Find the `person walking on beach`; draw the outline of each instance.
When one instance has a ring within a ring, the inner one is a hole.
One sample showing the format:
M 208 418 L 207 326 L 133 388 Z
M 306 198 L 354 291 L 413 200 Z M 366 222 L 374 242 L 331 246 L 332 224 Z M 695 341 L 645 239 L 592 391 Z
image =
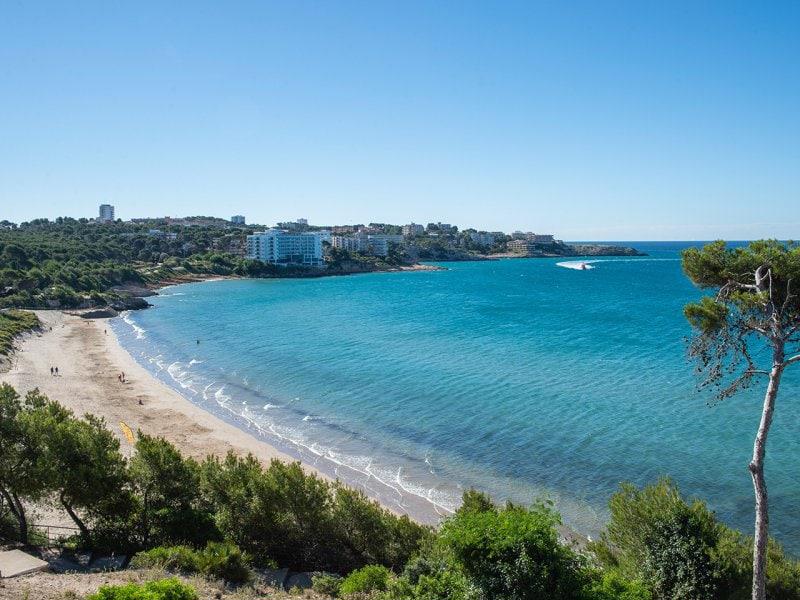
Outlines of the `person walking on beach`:
M 59 376 L 59 370 L 57 366 L 54 369 L 55 373 L 55 376 Z
M 54 369 L 51 365 L 50 370 L 51 376 L 55 375 L 54 374 Z

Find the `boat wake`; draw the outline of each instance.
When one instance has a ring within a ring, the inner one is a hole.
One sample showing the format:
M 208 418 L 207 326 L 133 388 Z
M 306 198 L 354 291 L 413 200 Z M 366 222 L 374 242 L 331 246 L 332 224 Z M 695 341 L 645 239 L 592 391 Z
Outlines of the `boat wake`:
M 594 269 L 591 263 L 598 262 L 600 261 L 565 261 L 556 263 L 557 266 L 570 269 L 577 270 L 587 270 Z
M 643 257 L 641 258 L 612 258 L 600 259 L 582 260 L 564 261 L 556 263 L 556 266 L 576 270 L 587 270 L 594 269 L 594 265 L 598 263 L 640 262 L 673 262 L 680 261 L 680 258 L 653 258 Z

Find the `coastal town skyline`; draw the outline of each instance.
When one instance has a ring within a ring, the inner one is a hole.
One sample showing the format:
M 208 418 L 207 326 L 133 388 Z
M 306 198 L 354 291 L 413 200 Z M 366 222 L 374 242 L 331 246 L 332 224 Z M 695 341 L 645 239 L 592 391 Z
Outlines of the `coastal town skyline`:
M 411 220 L 407 217 L 392 221 L 369 218 L 324 222 L 305 217 L 290 218 L 291 214 L 287 212 L 283 216 L 265 220 L 255 220 L 241 214 L 223 215 L 219 211 L 206 213 L 199 212 L 183 214 L 159 214 L 143 215 L 123 206 L 121 213 L 117 211 L 117 205 L 103 204 L 96 205 L 90 214 L 38 214 L 29 218 L 13 219 L 13 213 L 5 212 L 0 216 L 7 223 L 16 225 L 43 218 L 52 221 L 62 218 L 84 219 L 88 221 L 105 222 L 119 220 L 125 222 L 135 222 L 171 220 L 178 224 L 186 220 L 192 220 L 203 217 L 229 222 L 233 226 L 246 227 L 276 228 L 281 229 L 283 225 L 296 222 L 316 228 L 353 227 L 355 232 L 359 227 L 368 229 L 373 225 L 387 225 L 405 227 L 418 224 L 424 232 L 430 224 L 443 224 L 441 220 L 425 219 Z M 451 224 L 460 231 L 472 230 L 483 233 L 515 235 L 547 231 L 545 235 L 575 242 L 633 242 L 709 241 L 726 237 L 720 234 L 718 228 L 702 226 L 688 227 L 672 231 L 695 232 L 694 237 L 651 237 L 644 228 L 640 237 L 582 237 L 559 235 L 557 231 L 575 231 L 568 225 L 555 229 L 532 225 L 524 225 L 522 221 L 505 228 L 493 228 L 479 224 L 464 224 L 454 220 Z M 774 223 L 749 223 L 734 227 L 731 231 L 742 232 L 740 236 L 727 236 L 728 240 L 745 241 L 753 239 L 793 239 L 791 232 L 800 232 L 800 222 L 783 221 Z M 754 228 L 773 232 L 758 236 L 746 237 L 746 233 Z M 230 210 L 236 211 L 235 203 Z M 783 236 L 778 232 L 787 232 Z

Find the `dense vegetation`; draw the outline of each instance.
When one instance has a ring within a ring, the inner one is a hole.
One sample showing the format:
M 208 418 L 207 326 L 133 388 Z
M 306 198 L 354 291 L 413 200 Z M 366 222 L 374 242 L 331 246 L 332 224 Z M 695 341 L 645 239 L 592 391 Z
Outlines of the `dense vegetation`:
M 388 512 L 358 492 L 305 473 L 298 465 L 274 461 L 266 468 L 251 456 L 210 457 L 201 462 L 185 457 L 168 441 L 139 434 L 131 458 L 123 457 L 118 440 L 101 420 L 88 416 L 81 419 L 34 390 L 21 399 L 10 385 L 0 385 L 0 539 L 27 540 L 36 529 L 28 523 L 26 507 L 32 502 L 51 503 L 65 508 L 81 531 L 71 542 L 89 548 L 136 552 L 135 565 L 203 575 L 239 584 L 250 580 L 252 567 L 286 567 L 296 570 L 328 572 L 315 577 L 315 589 L 331 596 L 385 600 L 505 600 L 552 599 L 603 600 L 744 599 L 749 593 L 751 540 L 721 524 L 700 500 L 687 502 L 667 479 L 642 489 L 625 484 L 610 502 L 611 521 L 600 539 L 582 550 L 563 543 L 558 532 L 560 516 L 546 503 L 496 506 L 485 494 L 465 492 L 463 506 L 435 531 Z M 771 541 L 767 594 L 774 599 L 800 599 L 800 565 L 784 555 L 777 543 Z M 128 598 L 135 590 L 105 589 L 96 598 Z
M 281 276 L 299 277 L 320 275 L 319 270 L 300 267 L 280 267 L 244 258 L 241 254 L 246 236 L 253 228 L 235 228 L 209 225 L 193 226 L 171 225 L 163 220 L 141 223 L 116 223 L 98 224 L 82 219 L 59 218 L 54 222 L 42 219 L 23 224 L 16 228 L 0 228 L 0 307 L 47 308 L 72 308 L 110 305 L 125 308 L 126 288 L 210 276 L 272 277 Z M 385 259 L 327 248 L 326 259 L 329 273 L 338 273 L 385 270 L 408 262 L 408 257 L 394 248 Z
M 0 228 L 0 306 L 29 307 L 34 308 L 94 306 L 117 303 L 125 296 L 122 287 L 132 285 L 142 286 L 149 283 L 201 274 L 269 275 L 275 268 L 227 252 L 231 247 L 242 243 L 248 230 L 207 226 L 187 227 L 171 226 L 161 221 L 137 224 L 121 222 L 102 224 L 60 217 L 55 223 L 43 219 L 25 223 L 16 229 Z
M 0 311 L 0 356 L 7 356 L 13 347 L 14 338 L 23 333 L 39 327 L 39 319 L 34 313 L 26 311 L 14 310 Z

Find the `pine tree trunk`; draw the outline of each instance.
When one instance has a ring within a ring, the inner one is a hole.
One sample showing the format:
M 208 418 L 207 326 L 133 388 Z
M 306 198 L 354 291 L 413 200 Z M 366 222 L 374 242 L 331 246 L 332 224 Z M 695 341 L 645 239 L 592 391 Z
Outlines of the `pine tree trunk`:
M 84 523 L 74 511 L 70 504 L 66 501 L 64 493 L 60 493 L 60 500 L 65 510 L 76 525 L 80 531 L 84 540 L 88 545 L 90 542 L 90 532 Z
M 768 533 L 768 496 L 764 474 L 764 460 L 767 438 L 773 417 L 775 402 L 777 396 L 783 369 L 783 343 L 774 350 L 773 364 L 769 377 L 769 383 L 765 396 L 761 419 L 755 440 L 752 460 L 749 465 L 754 487 L 755 497 L 755 522 L 753 562 L 752 600 L 766 600 L 766 576 Z
M 12 492 L 13 505 L 14 504 L 19 526 L 20 543 L 27 545 L 29 540 L 28 537 L 28 525 L 24 507 L 16 493 Z
M 20 540 L 23 544 L 27 544 L 28 540 L 28 531 L 27 522 L 23 506 L 21 504 L 16 494 L 9 493 L 6 489 L 0 488 L 0 493 L 5 499 L 11 512 L 17 520 Z

